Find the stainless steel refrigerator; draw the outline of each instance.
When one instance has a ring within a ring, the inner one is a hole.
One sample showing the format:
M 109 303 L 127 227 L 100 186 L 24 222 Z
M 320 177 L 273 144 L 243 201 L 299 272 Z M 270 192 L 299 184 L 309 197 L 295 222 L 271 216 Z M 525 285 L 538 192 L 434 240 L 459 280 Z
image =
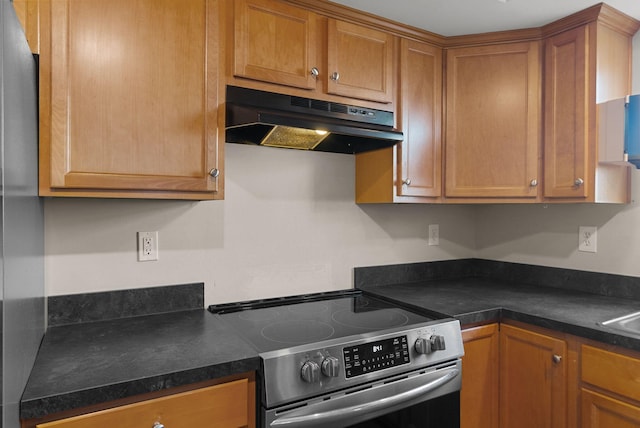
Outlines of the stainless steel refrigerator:
M 37 66 L 10 0 L 0 0 L 0 213 L 0 285 L 1 341 L 2 369 L 0 373 L 2 388 L 0 428 L 19 428 L 19 401 L 45 329 L 44 264 L 44 225 L 42 200 L 37 196 L 38 150 Z

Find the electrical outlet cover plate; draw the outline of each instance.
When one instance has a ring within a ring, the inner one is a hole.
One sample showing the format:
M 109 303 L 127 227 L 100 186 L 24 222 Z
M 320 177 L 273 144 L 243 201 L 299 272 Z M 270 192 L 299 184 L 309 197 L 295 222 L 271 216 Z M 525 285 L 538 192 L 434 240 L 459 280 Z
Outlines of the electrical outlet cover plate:
M 158 232 L 157 231 L 153 232 L 137 232 L 138 240 L 138 261 L 158 261 Z
M 595 226 L 591 227 L 583 226 L 579 226 L 579 237 L 578 250 L 584 252 L 588 252 L 597 253 L 597 229 Z
M 437 224 L 430 224 L 429 227 L 428 246 L 438 246 L 439 244 L 439 225 Z

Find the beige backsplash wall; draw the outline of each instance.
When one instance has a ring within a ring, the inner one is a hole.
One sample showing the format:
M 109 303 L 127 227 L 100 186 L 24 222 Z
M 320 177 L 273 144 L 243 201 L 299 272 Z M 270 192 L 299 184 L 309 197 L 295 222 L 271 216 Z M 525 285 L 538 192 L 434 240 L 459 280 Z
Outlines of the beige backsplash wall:
M 636 276 L 640 276 L 640 192 L 640 171 L 633 170 L 633 202 L 629 205 L 534 205 L 530 206 L 518 205 L 492 205 L 477 207 L 477 255 L 482 258 L 498 260 Z M 578 230 L 579 226 L 597 226 L 597 253 L 578 252 Z
M 473 257 L 475 245 L 474 208 L 465 206 L 387 205 L 359 206 L 354 203 L 355 158 L 348 155 L 306 152 L 226 144 L 226 197 L 224 201 L 195 202 L 135 200 L 49 199 L 45 201 L 45 277 L 48 296 L 191 282 L 206 282 L 206 303 L 233 301 L 291 294 L 351 288 L 353 267 L 430 260 Z M 159 231 L 160 260 L 156 262 L 136 262 L 136 231 Z M 440 246 L 427 246 L 427 230 L 430 223 L 439 223 L 441 234 Z

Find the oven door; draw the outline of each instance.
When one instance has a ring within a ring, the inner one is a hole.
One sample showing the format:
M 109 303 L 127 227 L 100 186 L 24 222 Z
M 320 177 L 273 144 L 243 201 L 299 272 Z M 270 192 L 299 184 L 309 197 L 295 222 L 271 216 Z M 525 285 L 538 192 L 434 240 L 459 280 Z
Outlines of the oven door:
M 303 402 L 263 411 L 264 428 L 291 427 L 337 428 L 346 427 L 371 427 L 459 428 L 459 392 L 461 384 L 461 361 L 457 361 L 445 365 L 418 370 L 356 387 L 331 395 L 319 397 Z

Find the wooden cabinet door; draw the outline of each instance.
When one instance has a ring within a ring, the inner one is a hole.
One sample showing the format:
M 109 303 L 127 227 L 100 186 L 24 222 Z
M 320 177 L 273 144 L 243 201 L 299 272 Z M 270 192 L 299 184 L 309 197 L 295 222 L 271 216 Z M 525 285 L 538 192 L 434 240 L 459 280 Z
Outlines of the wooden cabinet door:
M 540 48 L 537 42 L 474 47 L 456 48 L 447 50 L 447 60 L 445 158 L 445 196 L 450 197 L 463 197 L 536 198 L 539 167 L 540 139 Z
M 207 199 L 218 197 L 220 178 L 210 177 L 210 171 L 221 168 L 218 150 L 218 50 L 217 0 L 193 0 L 186 2 L 170 0 L 95 0 L 57 0 L 41 3 L 43 27 L 41 61 L 41 195 L 132 197 L 131 190 L 136 197 L 165 197 Z
M 393 63 L 394 47 L 394 36 L 389 33 L 334 19 L 328 19 L 328 44 L 327 61 L 328 65 L 327 84 L 327 91 L 331 94 L 386 103 L 391 103 L 393 99 L 394 69 Z
M 111 427 L 126 428 L 153 427 L 156 421 L 169 428 L 183 428 L 206 427 L 216 428 L 243 427 L 253 427 L 256 423 L 248 416 L 253 413 L 250 409 L 255 406 L 254 397 L 250 397 L 249 390 L 249 382 L 246 378 L 223 384 L 110 409 L 57 421 L 40 424 L 35 428 L 82 428 Z
M 545 107 L 544 176 L 544 197 L 549 198 L 587 198 L 592 176 L 588 169 L 588 160 L 589 150 L 595 150 L 595 146 L 590 147 L 589 110 L 591 101 L 589 70 L 588 26 L 583 26 L 549 38 L 545 43 Z
M 462 360 L 463 367 L 462 378 L 462 385 L 460 393 L 461 421 L 460 428 L 498 428 L 499 424 L 499 333 L 498 323 L 484 326 L 462 330 L 465 354 Z
M 436 197 L 441 195 L 441 181 L 442 163 L 441 152 L 442 142 L 441 138 L 442 108 L 442 50 L 427 44 L 403 39 L 401 45 L 400 79 L 401 83 L 401 116 L 404 139 L 397 147 L 400 161 L 397 180 L 397 194 L 405 196 Z
M 586 389 L 582 389 L 581 394 L 582 418 L 581 428 L 636 428 L 640 427 L 640 407 L 635 406 L 615 399 Z
M 500 332 L 500 427 L 537 428 L 565 428 L 567 423 L 567 343 L 563 340 L 502 324 Z
M 310 72 L 314 68 L 318 68 L 316 47 L 318 43 L 316 16 L 312 12 L 274 0 L 236 0 L 234 33 L 235 37 L 234 64 L 234 75 L 262 81 L 307 89 L 316 88 L 316 77 Z

